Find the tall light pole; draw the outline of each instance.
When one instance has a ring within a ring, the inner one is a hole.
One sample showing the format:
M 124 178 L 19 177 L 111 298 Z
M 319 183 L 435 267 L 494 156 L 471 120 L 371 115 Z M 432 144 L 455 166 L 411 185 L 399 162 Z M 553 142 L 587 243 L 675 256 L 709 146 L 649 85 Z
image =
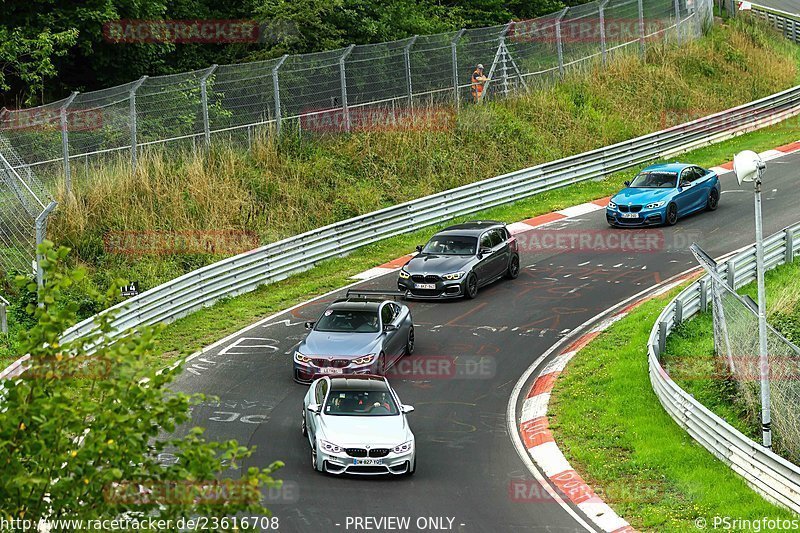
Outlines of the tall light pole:
M 736 155 L 734 159 L 734 170 L 740 185 L 744 182 L 754 182 L 755 221 L 757 268 L 758 311 L 759 359 L 760 384 L 761 390 L 762 438 L 763 446 L 771 449 L 771 426 L 769 364 L 768 359 L 765 282 L 764 277 L 764 261 L 761 194 L 762 188 L 762 175 L 766 167 L 759 155 L 752 151 L 746 150 Z

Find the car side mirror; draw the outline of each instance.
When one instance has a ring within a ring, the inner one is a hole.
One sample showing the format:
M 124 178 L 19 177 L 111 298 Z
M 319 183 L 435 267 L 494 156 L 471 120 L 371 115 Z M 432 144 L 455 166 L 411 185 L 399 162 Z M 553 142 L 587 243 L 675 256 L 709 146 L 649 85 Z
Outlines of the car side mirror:
M 416 251 L 421 254 L 423 247 L 422 245 L 417 245 L 416 247 Z
M 320 405 L 315 403 L 312 403 L 307 406 L 307 410 L 312 413 L 317 414 L 319 414 L 320 409 Z
M 478 258 L 482 257 L 486 255 L 490 255 L 492 253 L 492 249 L 490 248 L 480 248 L 478 254 Z
M 412 412 L 416 409 L 413 406 L 409 405 L 402 405 L 401 407 L 401 411 L 405 414 L 407 414 Z
M 315 325 L 315 321 L 306 321 L 304 325 L 305 329 L 308 330 L 312 330 Z
M 626 180 L 625 182 L 624 180 L 624 186 L 626 187 L 630 187 L 631 182 L 630 180 Z
M 383 331 L 386 332 L 395 331 L 399 328 L 396 325 L 392 324 L 385 324 L 383 327 Z

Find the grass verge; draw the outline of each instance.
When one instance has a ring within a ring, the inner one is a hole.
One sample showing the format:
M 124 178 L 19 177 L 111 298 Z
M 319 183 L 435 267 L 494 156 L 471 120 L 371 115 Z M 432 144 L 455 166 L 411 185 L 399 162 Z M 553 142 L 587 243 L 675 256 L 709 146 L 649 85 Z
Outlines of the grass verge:
M 557 443 L 569 461 L 618 514 L 624 517 L 639 531 L 698 531 L 697 520 L 703 518 L 710 530 L 715 517 L 757 521 L 763 518 L 792 519 L 794 515 L 765 501 L 731 470 L 698 444 L 668 416 L 657 399 L 649 381 L 646 346 L 651 328 L 660 312 L 679 289 L 670 294 L 645 303 L 607 330 L 576 355 L 555 384 L 549 408 L 550 425 Z M 755 530 L 745 526 L 731 527 L 730 531 Z

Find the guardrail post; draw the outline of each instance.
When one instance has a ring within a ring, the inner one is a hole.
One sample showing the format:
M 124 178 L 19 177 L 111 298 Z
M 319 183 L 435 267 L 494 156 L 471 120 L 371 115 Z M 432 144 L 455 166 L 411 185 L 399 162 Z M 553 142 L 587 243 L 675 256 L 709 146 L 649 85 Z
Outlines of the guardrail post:
M 702 279 L 699 281 L 700 293 L 700 306 L 701 312 L 705 313 L 708 309 L 708 282 L 706 279 Z
M 646 53 L 645 44 L 645 34 L 644 15 L 643 0 L 638 0 L 638 19 L 639 33 L 640 53 L 644 58 Z
M 730 288 L 735 289 L 735 273 L 736 269 L 735 264 L 732 260 L 727 263 L 727 283 Z
M 413 107 L 412 75 L 411 70 L 410 51 L 412 47 L 416 41 L 418 37 L 417 35 L 414 35 L 404 49 L 404 58 L 406 74 L 406 83 L 407 87 L 408 103 L 409 107 Z
M 676 39 L 678 44 L 681 44 L 682 39 L 681 32 L 681 24 L 680 7 L 680 3 L 679 5 L 680 0 L 674 0 L 675 25 L 676 31 Z
M 457 109 L 460 105 L 460 99 L 458 77 L 457 47 L 457 43 L 464 33 L 466 29 L 461 29 L 454 37 L 451 41 L 452 69 L 452 79 L 454 94 L 454 101 Z
M 661 356 L 664 352 L 665 348 L 667 333 L 667 324 L 664 320 L 658 323 L 658 328 L 659 333 L 658 338 L 658 350 L 659 350 L 657 355 Z
M 794 259 L 794 238 L 792 230 L 789 228 L 784 229 L 785 241 L 785 263 L 792 263 Z
M 213 64 L 205 74 L 200 78 L 201 97 L 201 101 L 204 135 L 206 147 L 210 145 L 210 126 L 208 108 L 207 81 L 208 77 L 217 69 L 218 65 Z
M 675 306 L 674 321 L 676 325 L 683 322 L 683 301 L 678 298 L 675 302 Z
M 610 0 L 603 0 L 598 7 L 599 18 L 600 32 L 600 38 L 601 52 L 602 64 L 604 67 L 607 63 L 607 47 L 605 25 L 605 8 Z
M 282 115 L 280 97 L 280 93 L 278 71 L 288 57 L 288 53 L 282 57 L 272 70 L 273 83 L 276 126 L 276 131 L 279 135 L 281 131 Z
M 345 69 L 345 61 L 356 45 L 352 44 L 343 52 L 345 53 L 339 59 L 342 107 L 344 118 L 345 129 L 349 132 L 351 127 L 347 98 L 346 78 Z
M 140 86 L 144 83 L 148 76 L 144 76 L 135 82 L 129 93 L 129 115 L 130 125 L 131 147 L 131 159 L 132 171 L 135 171 L 137 163 L 137 130 L 136 107 L 136 92 Z
M 563 77 L 564 73 L 563 45 L 562 39 L 561 24 L 562 20 L 567 13 L 570 7 L 565 7 L 559 14 L 556 19 L 555 24 L 557 47 L 558 65 L 559 71 L 559 75 Z
M 60 121 L 62 141 L 62 149 L 63 165 L 65 177 L 65 187 L 67 198 L 71 193 L 71 171 L 69 159 L 68 121 L 67 118 L 67 109 L 79 92 L 73 92 L 67 99 L 60 109 Z

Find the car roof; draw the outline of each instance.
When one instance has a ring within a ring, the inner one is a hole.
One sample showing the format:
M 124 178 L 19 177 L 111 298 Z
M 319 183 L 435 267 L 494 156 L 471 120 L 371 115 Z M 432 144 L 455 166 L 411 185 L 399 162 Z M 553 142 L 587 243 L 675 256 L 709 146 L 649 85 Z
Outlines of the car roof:
M 377 312 L 383 301 L 376 300 L 354 299 L 343 300 L 337 301 L 329 305 L 328 309 L 359 311 L 372 311 Z
M 486 230 L 492 228 L 503 227 L 506 225 L 502 222 L 487 220 L 482 220 L 480 221 L 471 221 L 450 226 L 436 233 L 436 235 L 461 235 L 478 236 Z
M 357 390 L 358 391 L 389 391 L 388 384 L 382 376 L 366 375 L 350 375 L 346 377 L 334 377 L 330 378 L 331 386 L 331 391 Z
M 675 163 L 664 163 L 656 164 L 649 166 L 642 170 L 643 172 L 647 171 L 648 172 L 656 171 L 663 172 L 670 172 L 677 173 L 688 167 L 693 166 L 697 166 L 692 164 L 673 162 Z

